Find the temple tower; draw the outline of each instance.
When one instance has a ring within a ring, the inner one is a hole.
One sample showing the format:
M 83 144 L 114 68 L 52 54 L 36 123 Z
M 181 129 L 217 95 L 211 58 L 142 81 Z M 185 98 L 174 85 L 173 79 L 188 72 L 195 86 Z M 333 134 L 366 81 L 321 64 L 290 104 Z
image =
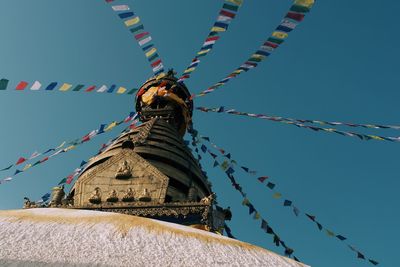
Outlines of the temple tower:
M 198 161 L 194 158 L 190 150 L 184 142 L 183 137 L 191 123 L 192 111 L 193 104 L 188 90 L 184 84 L 178 83 L 171 70 L 168 74 L 151 78 L 142 85 L 136 96 L 136 108 L 141 125 L 121 134 L 111 145 L 91 160 L 80 174 L 70 192 L 65 198 L 59 188 L 53 189 L 53 199 L 49 206 L 114 212 L 147 217 L 182 224 L 213 231 L 219 231 L 223 228 L 225 219 L 230 219 L 231 215 L 229 210 L 225 210 L 215 205 L 215 196 L 211 189 L 211 185 L 201 168 Z

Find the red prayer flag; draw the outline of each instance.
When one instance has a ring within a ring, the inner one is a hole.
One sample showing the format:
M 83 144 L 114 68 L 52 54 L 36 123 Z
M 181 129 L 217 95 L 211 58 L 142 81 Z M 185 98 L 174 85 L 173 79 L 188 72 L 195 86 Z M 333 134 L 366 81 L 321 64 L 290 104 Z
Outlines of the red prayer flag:
M 259 177 L 258 179 L 262 184 L 266 179 L 270 178 L 267 176 L 261 176 L 263 177 Z
M 277 44 L 270 42 L 265 42 L 264 45 L 275 48 L 278 48 L 279 44 Z
M 286 16 L 286 17 L 300 22 L 301 21 L 304 19 L 305 15 L 305 14 L 293 12 L 288 12 Z
M 86 92 L 91 92 L 92 91 L 97 87 L 93 85 L 93 86 L 88 87 L 85 91 Z
M 225 10 L 221 10 L 219 14 L 222 15 L 227 16 L 233 18 L 235 17 L 235 14 Z
M 18 165 L 26 161 L 26 159 L 22 157 L 20 157 L 16 163 L 16 165 Z
M 68 176 L 67 179 L 66 184 L 70 184 L 72 181 L 74 177 L 74 175 L 72 174 Z
M 24 90 L 28 84 L 27 82 L 23 81 L 22 81 L 16 86 L 16 90 Z
M 207 37 L 206 42 L 210 41 L 214 41 L 215 39 L 215 41 L 219 39 L 221 37 L 217 36 L 215 36 L 213 37 L 208 38 Z
M 135 35 L 135 38 L 136 40 L 140 39 L 149 34 L 149 32 L 145 32 Z
M 42 163 L 48 160 L 50 158 L 46 157 L 44 158 L 41 160 L 40 159 L 40 163 Z
M 154 67 L 155 67 L 161 63 L 161 59 L 158 59 L 158 60 L 152 63 L 151 66 Z

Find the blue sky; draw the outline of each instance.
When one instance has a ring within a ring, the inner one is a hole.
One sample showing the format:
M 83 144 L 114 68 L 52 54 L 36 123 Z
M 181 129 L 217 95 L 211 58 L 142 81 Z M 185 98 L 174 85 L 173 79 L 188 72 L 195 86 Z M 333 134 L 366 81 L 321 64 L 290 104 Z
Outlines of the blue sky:
M 197 106 L 224 106 L 244 111 L 308 119 L 362 123 L 400 124 L 398 100 L 400 96 L 397 86 L 400 81 L 398 70 L 400 40 L 397 27 L 398 1 L 318 1 L 303 23 L 291 34 L 286 43 L 256 69 L 242 75 L 211 95 L 194 100 Z M 381 266 L 396 266 L 400 219 L 398 211 L 400 178 L 398 159 L 399 143 L 367 141 L 260 120 L 223 114 L 194 113 L 194 122 L 199 132 L 230 152 L 237 162 L 270 177 L 277 185 L 277 190 L 295 203 L 300 210 L 313 214 L 326 227 L 344 236 L 366 255 L 381 262 Z M 0 30 L 2 34 L 0 45 L 0 78 L 8 78 L 13 88 L 21 79 L 31 82 L 38 80 L 45 84 L 53 81 L 101 85 L 115 84 L 135 88 L 153 74 L 142 52 L 132 36 L 108 5 L 100 1 L 41 1 L 3 0 L 0 5 Z M 5 167 L 19 158 L 83 136 L 101 124 L 124 118 L 134 107 L 134 96 L 73 92 L 39 92 L 7 90 L 0 92 L 0 152 L 0 164 Z M 137 0 L 127 2 L 140 16 L 147 30 L 151 33 L 166 67 L 174 67 L 180 74 L 200 47 L 223 1 L 189 1 Z M 246 60 L 271 33 L 292 3 L 288 0 L 254 0 L 245 2 L 237 18 L 186 84 L 192 92 L 199 92 L 224 77 Z M 303 216 L 298 218 L 253 177 L 237 171 L 237 179 L 263 216 L 303 261 L 314 266 L 368 266 L 342 243 L 319 232 L 316 226 Z M 12 182 L 0 185 L 0 209 L 16 209 L 21 207 L 24 195 L 36 200 L 75 169 L 80 162 L 94 154 L 100 145 L 118 134 L 119 128 L 17 176 Z M 271 237 L 262 232 L 259 222 L 248 216 L 240 197 L 220 170 L 211 168 L 212 164 L 205 156 L 204 165 L 222 206 L 231 206 L 233 211 L 232 230 L 239 239 L 282 253 L 282 249 L 274 247 Z M 361 132 L 399 137 L 400 132 L 393 130 L 375 130 L 367 132 Z M 1 172 L 4 177 L 11 173 Z

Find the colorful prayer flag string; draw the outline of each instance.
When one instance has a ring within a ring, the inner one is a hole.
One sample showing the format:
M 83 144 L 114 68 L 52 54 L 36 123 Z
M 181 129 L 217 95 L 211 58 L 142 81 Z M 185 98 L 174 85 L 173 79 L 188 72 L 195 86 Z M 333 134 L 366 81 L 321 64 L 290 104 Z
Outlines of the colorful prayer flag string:
M 231 164 L 225 162 L 221 164 L 215 159 L 211 152 L 207 148 L 206 152 L 207 151 L 214 160 L 221 168 L 227 176 L 231 183 L 234 188 L 240 193 L 243 198 L 242 205 L 249 207 L 249 215 L 252 215 L 254 220 L 261 220 L 261 229 L 267 233 L 273 236 L 273 241 L 276 246 L 282 246 L 285 250 L 284 252 L 286 256 L 290 257 L 292 256 L 297 262 L 299 259 L 293 255 L 294 250 L 287 246 L 286 244 L 273 229 L 265 219 L 261 215 L 256 208 L 250 201 L 243 189 L 236 181 L 235 177 L 233 175 L 234 171 L 232 167 L 232 161 Z M 192 143 L 195 146 L 197 146 L 197 143 L 202 142 L 198 138 L 198 132 L 195 130 L 190 132 L 196 141 Z
M 118 17 L 123 20 L 125 25 L 129 28 L 130 32 L 134 35 L 134 37 L 144 53 L 146 57 L 149 62 L 155 76 L 164 72 L 164 67 L 161 59 L 158 54 L 158 50 L 156 49 L 151 36 L 149 32 L 145 31 L 143 23 L 141 21 L 140 17 L 135 14 L 127 4 L 119 4 L 117 5 L 111 5 L 113 11 L 117 12 Z M 109 4 L 110 2 L 106 0 Z
M 0 180 L 0 184 L 12 181 L 15 176 L 21 173 L 26 171 L 32 167 L 36 166 L 43 163 L 47 161 L 53 157 L 58 155 L 69 151 L 76 148 L 76 146 L 80 145 L 90 140 L 96 136 L 104 133 L 111 130 L 118 125 L 123 123 L 127 123 L 135 119 L 138 114 L 131 112 L 128 117 L 118 122 L 115 121 L 109 124 L 101 124 L 99 128 L 92 131 L 81 138 L 78 138 L 72 141 L 68 142 L 64 142 L 56 148 L 50 148 L 42 153 L 34 152 L 31 157 L 28 158 L 20 157 L 15 164 L 16 166 L 25 162 L 30 159 L 33 159 L 43 154 L 44 157 L 34 163 L 29 163 L 25 165 L 22 169 L 16 169 L 14 174 Z M 54 153 L 48 156 L 44 156 L 48 153 L 54 151 Z M 9 171 L 14 164 L 10 167 L 5 168 Z M 66 148 L 65 145 L 69 145 Z
M 224 85 L 233 78 L 237 77 L 239 75 L 243 72 L 246 72 L 258 66 L 258 64 L 270 56 L 274 50 L 278 48 L 287 38 L 290 32 L 294 30 L 300 22 L 304 19 L 305 15 L 309 12 L 314 4 L 315 0 L 295 0 L 289 11 L 282 20 L 281 22 L 269 38 L 259 47 L 257 51 L 250 56 L 248 60 L 243 63 L 242 65 L 232 72 L 227 76 L 212 86 L 196 95 L 191 96 L 196 97 L 204 96 L 214 91 Z
M 275 190 L 277 184 L 271 181 L 269 176 L 261 176 L 256 179 L 262 184 L 266 184 L 266 187 L 273 192 L 272 197 L 276 199 L 283 199 L 283 206 L 292 208 L 295 216 L 298 217 L 302 213 L 298 207 L 294 204 L 292 200 L 287 199 L 283 198 L 283 194 Z M 324 232 L 330 237 L 335 237 L 339 240 L 343 242 L 347 242 L 347 238 L 340 234 L 336 234 L 332 231 L 324 226 L 316 220 L 316 216 L 304 212 L 303 214 L 310 220 L 315 223 L 319 230 Z M 237 162 L 233 160 L 228 161 L 224 160 L 223 164 L 214 165 L 214 167 L 219 165 L 224 172 L 229 176 L 235 173 L 235 165 L 237 165 Z M 347 243 L 348 247 L 357 253 L 357 257 L 365 260 L 366 258 L 363 253 L 358 250 L 353 246 Z M 249 174 L 254 175 L 254 173 L 251 173 L 249 168 L 244 166 L 240 166 L 242 170 Z M 211 144 L 209 137 L 200 136 L 201 140 L 205 140 Z M 369 262 L 374 265 L 378 265 L 379 263 L 372 259 L 368 259 Z M 242 190 L 240 186 L 235 181 L 235 184 L 232 182 L 234 186 L 238 190 Z M 206 152 L 211 155 L 213 153 L 206 147 Z M 214 162 L 217 162 L 213 155 Z M 268 182 L 265 181 L 268 180 Z
M 139 88 L 132 88 L 128 90 L 127 87 L 122 86 L 118 86 L 114 84 L 108 87 L 107 85 L 102 85 L 98 88 L 94 85 L 89 85 L 89 86 L 82 84 L 78 84 L 74 85 L 69 83 L 51 82 L 48 84 L 43 84 L 37 80 L 33 82 L 19 81 L 14 90 L 21 91 L 29 90 L 34 91 L 56 91 L 65 92 L 69 91 L 76 92 L 80 91 L 81 92 L 92 92 L 94 91 L 98 93 L 114 93 L 118 95 L 124 94 L 131 95 L 137 92 Z M 0 81 L 0 90 L 13 89 L 9 86 L 10 82 L 7 78 L 2 78 Z
M 237 111 L 233 109 L 225 110 L 225 107 L 212 108 L 202 107 L 198 107 L 195 109 L 205 112 L 225 113 L 230 114 L 262 119 L 273 121 L 296 126 L 296 127 L 309 129 L 315 131 L 321 131 L 331 133 L 335 133 L 344 136 L 352 137 L 356 137 L 362 140 L 376 140 L 381 141 L 400 142 L 400 136 L 394 137 L 386 136 L 382 136 L 367 134 L 358 133 L 346 131 L 341 131 L 334 128 L 326 128 L 314 126 L 307 125 L 303 123 L 315 123 L 329 125 L 342 125 L 354 127 L 360 127 L 374 129 L 399 129 L 399 126 L 389 125 L 358 124 L 343 123 L 337 122 L 332 122 L 309 120 L 300 120 L 288 118 L 272 116 L 262 114 L 258 114 L 242 112 Z
M 226 31 L 232 21 L 236 17 L 237 13 L 243 2 L 243 0 L 225 0 L 217 18 L 206 38 L 200 50 L 193 59 L 189 65 L 185 70 L 177 82 L 182 82 L 189 78 L 201 62 L 200 58 L 206 56 L 212 49 L 215 44 L 220 38 L 220 34 Z

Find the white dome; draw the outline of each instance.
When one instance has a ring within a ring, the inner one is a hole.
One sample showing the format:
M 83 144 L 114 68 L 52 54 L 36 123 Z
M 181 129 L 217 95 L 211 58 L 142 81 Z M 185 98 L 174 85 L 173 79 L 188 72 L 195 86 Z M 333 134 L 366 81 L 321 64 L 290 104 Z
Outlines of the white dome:
M 23 210 L 0 211 L 0 266 L 138 266 L 254 266 L 287 267 L 305 267 L 305 265 L 278 255 L 262 248 L 215 234 L 175 224 L 144 218 L 113 213 L 66 209 L 54 209 L 47 208 Z

